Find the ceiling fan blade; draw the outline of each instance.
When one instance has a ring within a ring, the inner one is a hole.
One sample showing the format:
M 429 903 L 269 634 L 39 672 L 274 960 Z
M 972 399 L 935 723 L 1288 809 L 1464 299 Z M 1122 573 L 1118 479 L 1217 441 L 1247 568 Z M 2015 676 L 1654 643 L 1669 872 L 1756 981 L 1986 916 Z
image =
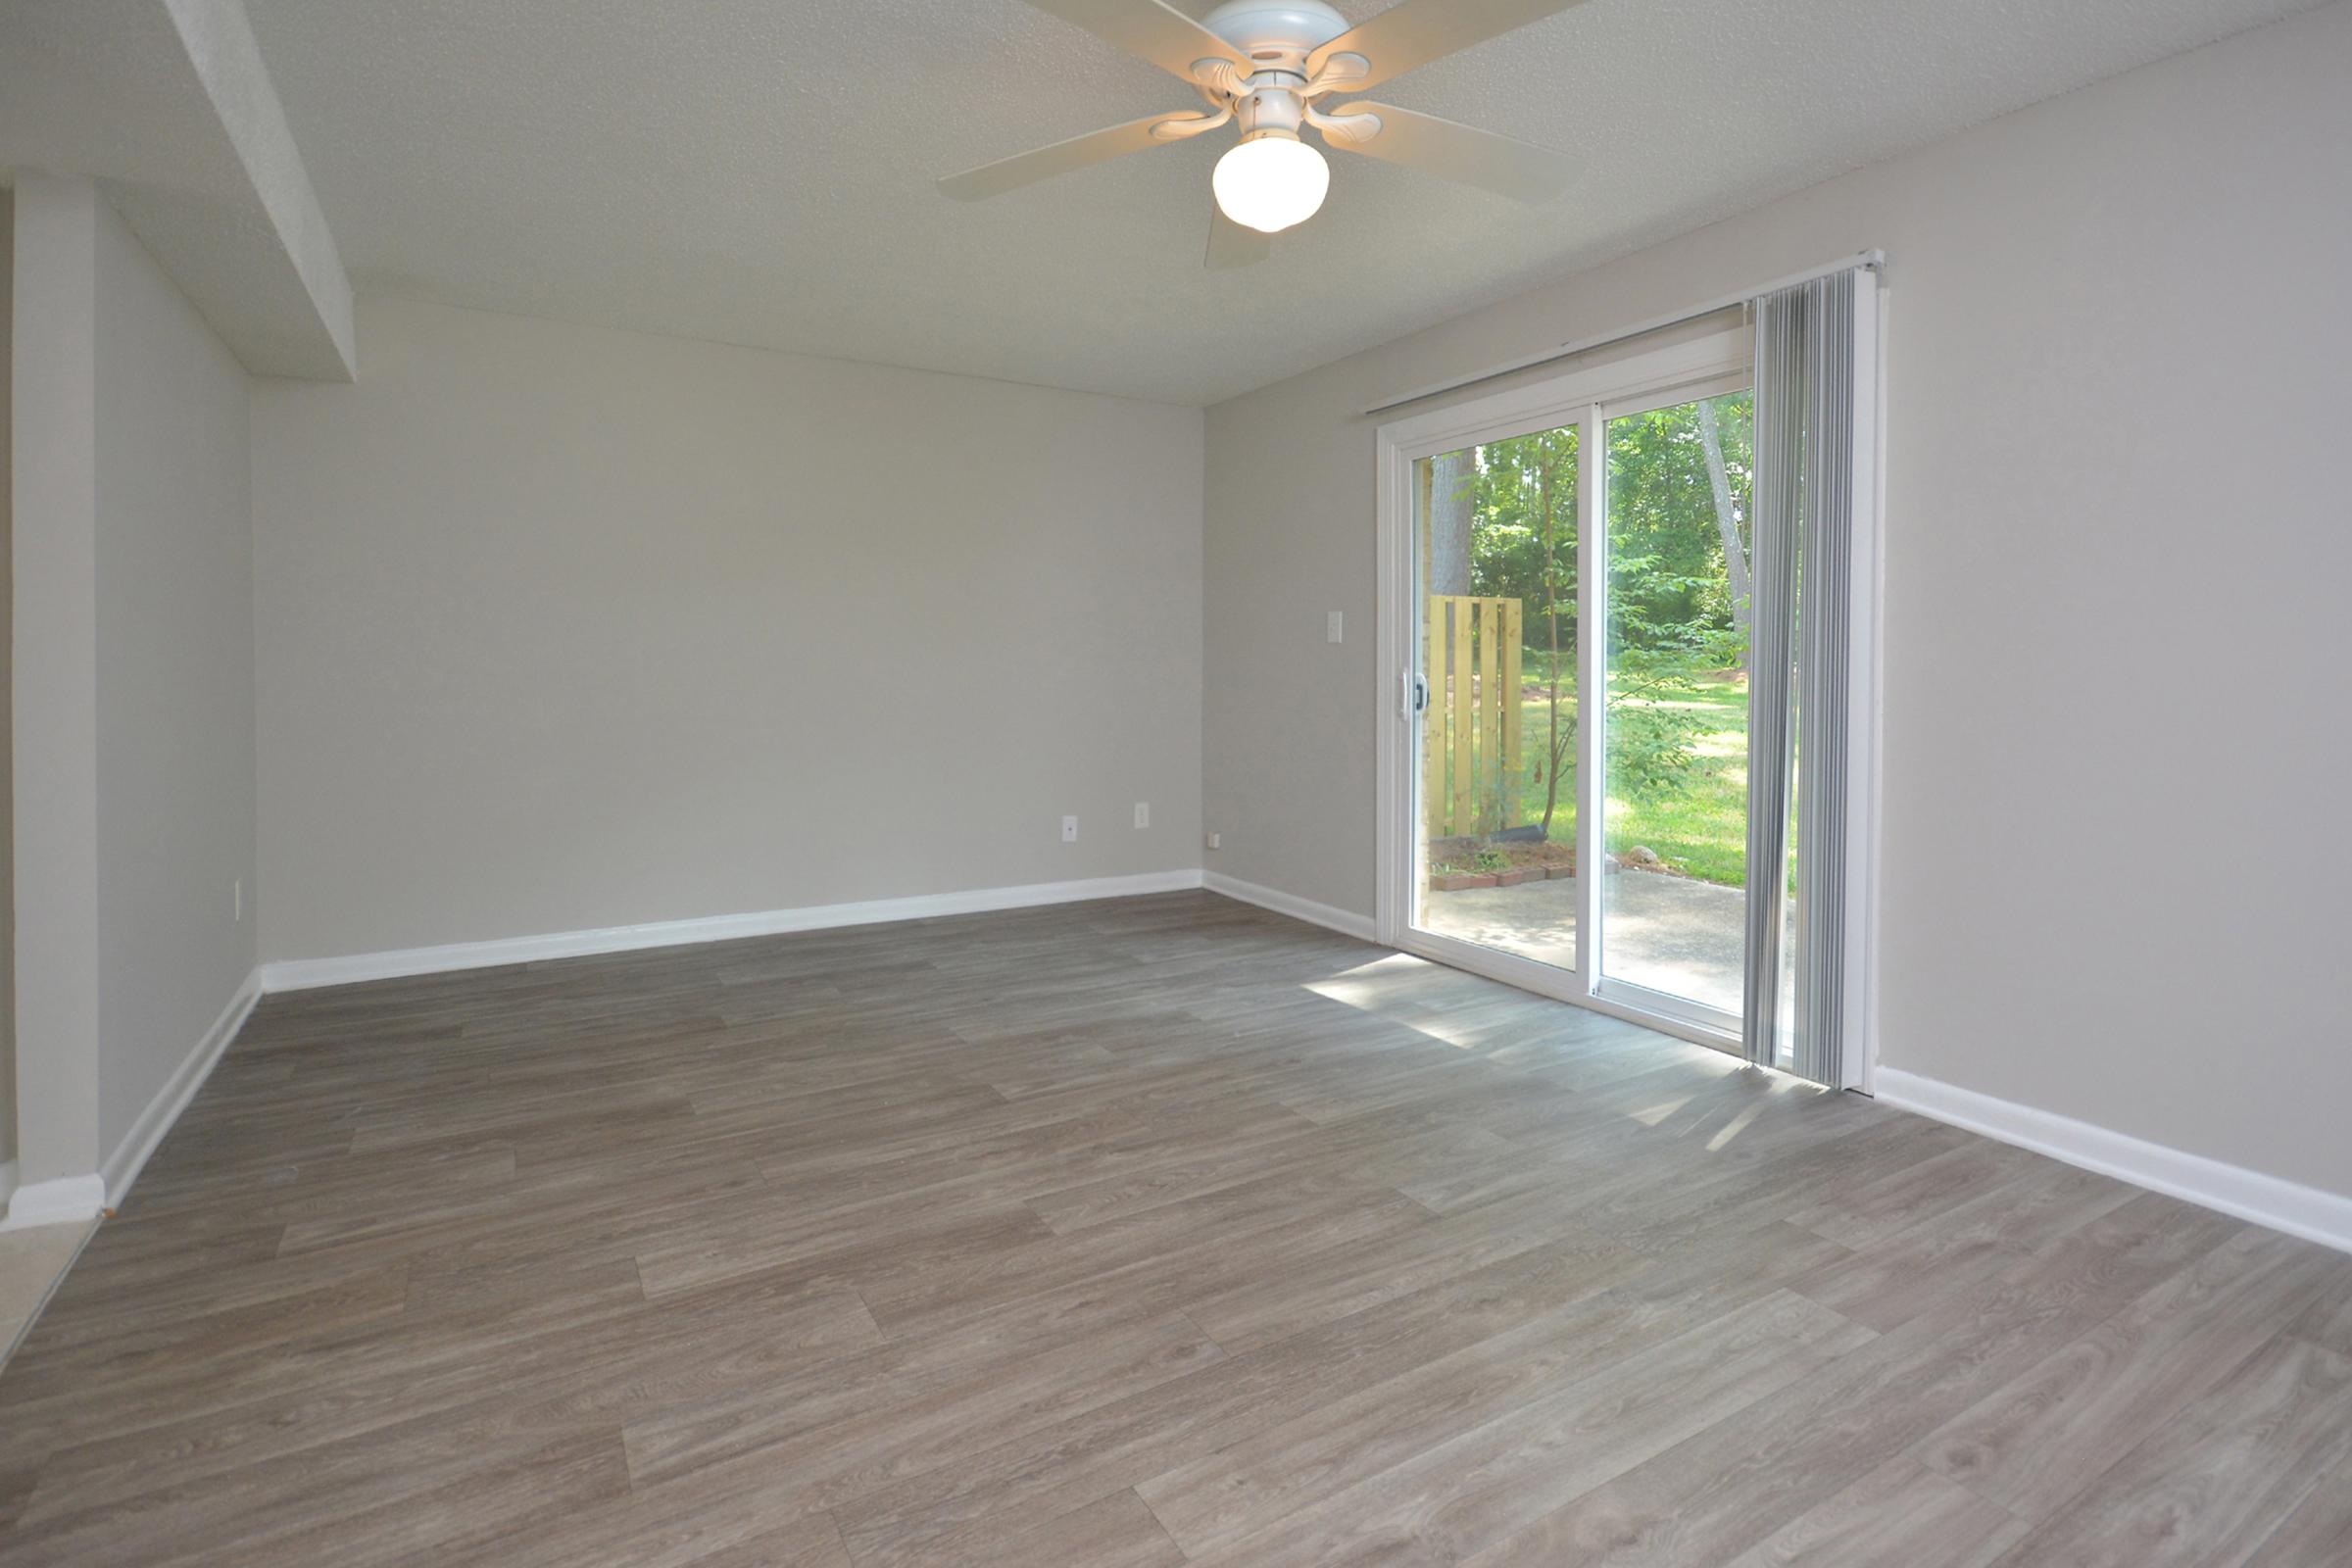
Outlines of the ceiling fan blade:
M 1171 139 L 1153 136 L 1153 127 L 1171 120 L 1182 122 L 1208 117 L 1160 114 L 1092 132 L 942 178 L 937 183 L 941 193 L 959 200 L 977 200 L 1002 194 L 1051 177 L 1158 146 L 1171 144 Z
M 1214 58 L 1227 61 L 1247 71 L 1250 69 L 1248 60 L 1233 46 L 1189 16 L 1160 0 L 1028 0 L 1031 5 L 1088 30 L 1191 83 L 1196 81 L 1192 67 L 1196 61 Z
M 1204 265 L 1209 270 L 1224 270 L 1250 266 L 1266 260 L 1272 254 L 1273 236 L 1238 223 L 1228 218 L 1211 198 L 1211 220 Z
M 1541 202 L 1557 195 L 1580 172 L 1580 161 L 1569 155 L 1495 133 L 1386 105 L 1359 101 L 1341 107 L 1328 118 L 1338 123 L 1325 131 L 1328 146 L 1408 167 L 1527 202 Z M 1379 132 L 1360 140 L 1349 134 L 1345 122 L 1357 117 L 1377 117 Z
M 1318 74 L 1333 56 L 1344 53 L 1358 55 L 1370 63 L 1370 75 L 1350 83 L 1346 90 L 1354 92 L 1390 79 L 1435 60 L 1568 9 L 1583 0 L 1404 0 L 1314 51 L 1308 61 L 1309 75 Z

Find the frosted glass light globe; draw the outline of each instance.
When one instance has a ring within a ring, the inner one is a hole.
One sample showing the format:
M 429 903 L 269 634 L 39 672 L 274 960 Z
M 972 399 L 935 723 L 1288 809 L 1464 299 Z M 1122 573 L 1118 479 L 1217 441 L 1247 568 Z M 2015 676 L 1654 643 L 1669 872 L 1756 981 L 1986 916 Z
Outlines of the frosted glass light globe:
M 1305 220 L 1318 211 L 1328 192 L 1330 174 L 1327 163 L 1318 151 L 1292 136 L 1263 135 L 1240 143 L 1222 155 L 1212 175 L 1212 188 L 1219 208 L 1232 221 L 1265 233 L 1279 232 Z

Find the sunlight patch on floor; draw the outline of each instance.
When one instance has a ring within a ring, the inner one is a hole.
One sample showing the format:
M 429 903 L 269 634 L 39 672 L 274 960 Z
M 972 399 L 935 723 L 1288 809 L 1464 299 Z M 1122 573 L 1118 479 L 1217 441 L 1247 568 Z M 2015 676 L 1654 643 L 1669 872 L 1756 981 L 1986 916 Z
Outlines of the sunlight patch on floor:
M 1305 983 L 1304 990 L 1405 1028 L 1458 1050 L 1478 1049 L 1483 1043 L 1473 1032 L 1452 1027 L 1442 1017 L 1411 1016 L 1407 1013 L 1427 1013 L 1432 1005 L 1427 999 L 1405 995 L 1405 986 L 1427 983 L 1433 975 L 1445 973 L 1440 966 L 1406 954 L 1391 954 L 1320 981 Z
M 1718 1152 L 1730 1144 L 1762 1113 L 1770 1102 L 1769 1099 L 1761 1099 L 1743 1108 L 1726 1126 L 1707 1142 L 1705 1147 L 1709 1152 Z

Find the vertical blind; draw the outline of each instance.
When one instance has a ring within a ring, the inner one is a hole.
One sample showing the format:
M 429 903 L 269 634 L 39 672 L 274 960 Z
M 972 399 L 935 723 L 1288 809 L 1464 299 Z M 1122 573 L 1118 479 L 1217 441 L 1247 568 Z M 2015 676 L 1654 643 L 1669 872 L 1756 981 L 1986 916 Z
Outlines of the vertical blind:
M 1875 364 L 1865 366 L 1856 328 L 1859 290 L 1876 283 L 1866 271 L 1843 270 L 1761 295 L 1754 302 L 1756 366 L 1749 733 L 1750 737 L 1743 1043 L 1747 1059 L 1837 1087 L 1847 1083 L 1853 1033 L 1847 966 L 1852 959 L 1851 857 L 1857 850 L 1852 777 L 1859 715 L 1854 712 L 1857 406 L 1863 396 L 1875 397 Z

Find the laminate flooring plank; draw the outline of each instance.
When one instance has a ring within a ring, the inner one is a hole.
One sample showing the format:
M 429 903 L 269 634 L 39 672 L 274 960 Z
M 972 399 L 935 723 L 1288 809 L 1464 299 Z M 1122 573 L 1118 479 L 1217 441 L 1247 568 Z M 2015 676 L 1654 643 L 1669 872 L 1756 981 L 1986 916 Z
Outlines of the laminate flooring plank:
M 632 1419 L 725 1390 L 764 1385 L 815 1367 L 829 1367 L 878 1345 L 880 1337 L 854 1292 L 828 1285 L 789 1295 L 734 1290 L 669 1313 L 627 1301 L 565 1323 L 549 1311 L 541 1333 L 503 1336 L 496 1380 L 484 1380 L 475 1353 L 452 1353 L 421 1335 L 384 1341 L 374 1370 L 327 1382 L 283 1375 L 267 1384 L 249 1371 L 227 1387 L 174 1403 L 121 1407 L 140 1425 L 62 1425 L 57 1438 L 72 1445 L 42 1477 L 24 1512 L 28 1521 L 117 1506 L 165 1483 L 298 1466 L 305 1454 L 425 1419 L 464 1420 L 469 1430 L 540 1440 L 582 1431 L 619 1430 Z
M 1219 1550 L 1192 1552 L 1194 1561 L 1223 1568 L 1292 1568 L 1338 1559 L 1441 1568 L 1463 1561 L 1557 1506 L 1870 1341 L 1871 1332 L 1789 1293 L 1779 1294 L 1613 1361 L 1606 1369 L 1534 1396 L 1415 1454 L 1412 1458 Z
M 1257 1351 L 1232 1356 L 1192 1377 L 1102 1408 L 1017 1442 L 988 1446 L 962 1460 L 834 1510 L 856 1559 L 921 1560 L 985 1549 L 1019 1531 L 1021 1519 L 1061 1512 L 1229 1446 L 1256 1432 L 1501 1332 L 1531 1313 L 1601 1291 L 1641 1271 L 1645 1263 L 1622 1250 L 1583 1241 L 1568 1241 L 1533 1250 L 1350 1318 L 1295 1335 Z
M 2046 1160 L 2012 1179 L 1990 1185 L 1980 1196 L 1862 1249 L 1846 1262 L 1798 1288 L 1809 1298 L 1882 1331 L 1896 1327 L 1952 1292 L 2005 1266 L 2045 1242 L 2067 1234 L 2130 1201 L 2138 1190 L 2114 1179 Z
M 1999 1559 L 1998 1568 L 2169 1568 L 2188 1564 L 2241 1563 L 2275 1538 L 2319 1488 L 2336 1476 L 2352 1449 L 2352 1361 L 2293 1336 L 2278 1336 L 2173 1422 L 2160 1428 Z
M 1927 1465 L 2025 1519 L 2042 1519 L 2237 1367 L 2317 1294 L 2336 1261 L 2317 1249 L 2272 1232 L 2248 1228 L 2191 1267 L 2180 1272 L 1940 1428 L 1913 1450 Z
M 1726 1564 L 1724 1568 L 1977 1568 L 2024 1534 L 2020 1522 L 2004 1510 L 1906 1457 L 1897 1456 L 1838 1492 Z
M 0 1563 L 401 1568 L 1177 1568 L 1181 1563 L 1650 1564 L 1658 1568 L 2191 1561 L 2297 1568 L 2343 1562 L 2352 1526 L 2352 1260 L 2170 1199 L 1202 892 L 430 974 L 265 998 L 0 1374 Z
M 1176 1379 L 1222 1358 L 1224 1352 L 1181 1313 L 1165 1313 L 1014 1362 L 985 1365 L 915 1397 L 811 1424 L 812 1410 L 769 1408 L 757 1419 L 716 1426 L 655 1422 L 626 1433 L 632 1480 L 645 1485 L 728 1462 L 748 1486 L 796 1498 L 796 1505 L 818 1511 L 935 1468 L 968 1450 L 976 1432 L 1004 1442 Z
M 2332 1267 L 2315 1299 L 2291 1326 L 2291 1332 L 2339 1354 L 2352 1356 L 2352 1257 L 2336 1256 Z
M 1760 1398 L 1532 1524 L 1490 1549 L 1479 1565 L 1719 1563 L 1743 1552 L 1804 1513 L 1825 1482 L 1862 1476 L 1972 1400 L 1980 1379 L 2005 1380 L 2092 1326 L 2085 1308 L 2054 1305 L 1996 1279 L 1956 1295 L 1943 1305 L 1861 1346 L 1817 1372 Z
M 2270 1537 L 2246 1559 L 2244 1568 L 2338 1568 L 2352 1560 L 2352 1462 L 2346 1462 L 2322 1479 Z
M 1732 1239 L 1700 1261 L 1652 1268 L 1624 1284 L 1533 1317 L 1496 1336 L 1418 1366 L 1145 1482 L 1137 1489 L 1189 1551 L 1221 1549 L 1279 1524 L 1286 1516 L 1376 1477 L 1390 1475 L 1451 1437 L 1497 1420 L 1508 1411 L 1592 1376 L 1641 1349 L 1684 1334 L 1767 1297 L 1835 1251 L 1831 1244 L 1813 1241 L 1809 1259 L 1788 1235 Z

